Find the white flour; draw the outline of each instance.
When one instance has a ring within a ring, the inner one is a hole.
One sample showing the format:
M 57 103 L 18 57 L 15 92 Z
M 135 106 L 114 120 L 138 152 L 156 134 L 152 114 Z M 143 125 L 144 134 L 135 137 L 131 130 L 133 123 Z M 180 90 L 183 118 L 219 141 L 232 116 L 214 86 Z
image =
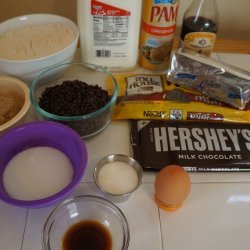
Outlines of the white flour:
M 10 60 L 24 60 L 33 59 L 37 58 L 44 57 L 57 52 L 68 46 L 75 38 L 73 31 L 65 25 L 61 24 L 50 23 L 50 24 L 37 25 L 18 28 L 19 29 L 10 30 L 6 32 L 0 36 L 0 58 Z

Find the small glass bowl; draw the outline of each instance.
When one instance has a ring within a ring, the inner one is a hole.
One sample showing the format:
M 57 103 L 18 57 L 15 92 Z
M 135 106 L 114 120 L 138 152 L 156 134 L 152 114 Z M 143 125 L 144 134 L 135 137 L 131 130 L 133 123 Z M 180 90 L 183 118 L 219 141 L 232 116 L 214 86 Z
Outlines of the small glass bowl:
M 128 249 L 130 238 L 129 228 L 128 223 L 124 215 L 120 209 L 115 205 L 109 201 L 103 198 L 95 196 L 87 195 L 73 197 L 67 200 L 62 203 L 51 212 L 46 221 L 43 229 L 42 238 L 42 242 L 43 250 L 62 250 L 62 241 L 65 234 L 68 229 L 74 224 L 81 221 L 95 221 L 101 223 L 110 232 L 112 240 L 112 250 L 124 250 Z
M 118 90 L 118 85 L 113 75 L 100 66 L 78 62 L 74 63 L 69 63 L 56 65 L 46 70 L 33 80 L 30 90 L 30 95 L 31 103 L 39 119 L 63 123 L 73 129 L 83 138 L 94 136 L 106 128 L 111 121 L 113 108 L 117 98 Z M 39 105 L 39 100 L 44 90 L 49 87 L 62 84 L 63 81 L 72 81 L 74 80 L 79 80 L 90 85 L 99 85 L 103 89 L 108 91 L 110 97 L 110 101 L 105 106 L 94 112 L 85 115 L 75 116 L 61 116 L 50 113 L 42 109 Z M 111 86 L 107 87 L 107 78 L 110 77 Z

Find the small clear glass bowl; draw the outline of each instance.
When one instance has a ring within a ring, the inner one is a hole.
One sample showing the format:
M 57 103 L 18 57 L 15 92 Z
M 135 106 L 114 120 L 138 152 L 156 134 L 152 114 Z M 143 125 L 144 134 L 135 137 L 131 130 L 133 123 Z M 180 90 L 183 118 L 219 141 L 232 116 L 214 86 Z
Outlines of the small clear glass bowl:
M 106 229 L 110 232 L 112 240 L 112 250 L 124 250 L 128 249 L 130 238 L 129 228 L 128 223 L 124 215 L 120 209 L 115 205 L 111 202 L 103 198 L 95 196 L 87 195 L 83 195 L 70 198 L 62 203 L 51 212 L 46 221 L 43 229 L 42 238 L 42 242 L 43 250 L 62 250 L 62 241 L 65 234 L 68 229 L 74 224 L 81 221 L 89 221 L 89 220 L 98 222 L 105 226 Z
M 83 138 L 94 136 L 106 128 L 109 124 L 112 118 L 113 107 L 116 102 L 118 91 L 118 86 L 115 79 L 111 73 L 105 70 L 105 68 L 96 65 L 77 62 L 69 63 L 56 65 L 46 70 L 35 78 L 30 89 L 30 95 L 31 103 L 39 119 L 44 120 L 48 120 L 65 124 L 73 129 Z M 73 81 L 75 80 L 79 80 L 90 85 L 99 85 L 103 90 L 107 90 L 110 97 L 110 101 L 105 106 L 94 112 L 88 114 L 77 116 L 61 116 L 50 113 L 42 109 L 39 105 L 39 99 L 46 88 L 61 84 L 65 81 Z M 107 78 L 110 78 L 110 86 L 107 85 Z

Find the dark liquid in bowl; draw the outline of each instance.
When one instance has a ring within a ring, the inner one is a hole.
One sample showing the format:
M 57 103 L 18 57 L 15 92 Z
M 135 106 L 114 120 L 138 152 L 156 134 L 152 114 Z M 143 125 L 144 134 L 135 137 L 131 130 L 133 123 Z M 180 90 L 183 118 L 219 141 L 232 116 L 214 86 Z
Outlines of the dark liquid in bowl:
M 62 250 L 111 250 L 112 248 L 112 240 L 110 232 L 107 230 L 105 226 L 98 222 L 94 221 L 82 221 L 75 224 L 68 229 L 65 234 L 63 240 L 63 245 Z

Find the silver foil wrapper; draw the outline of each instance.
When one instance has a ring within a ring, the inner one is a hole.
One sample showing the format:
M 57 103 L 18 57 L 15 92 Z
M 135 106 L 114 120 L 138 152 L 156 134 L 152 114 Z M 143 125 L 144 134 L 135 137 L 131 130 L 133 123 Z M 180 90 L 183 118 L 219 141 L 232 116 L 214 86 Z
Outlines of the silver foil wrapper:
M 209 97 L 220 101 L 239 109 L 244 109 L 250 100 L 250 72 L 245 71 L 236 67 L 223 63 L 217 60 L 199 55 L 178 51 L 172 54 L 170 66 L 167 75 L 167 80 L 188 89 L 198 91 Z

